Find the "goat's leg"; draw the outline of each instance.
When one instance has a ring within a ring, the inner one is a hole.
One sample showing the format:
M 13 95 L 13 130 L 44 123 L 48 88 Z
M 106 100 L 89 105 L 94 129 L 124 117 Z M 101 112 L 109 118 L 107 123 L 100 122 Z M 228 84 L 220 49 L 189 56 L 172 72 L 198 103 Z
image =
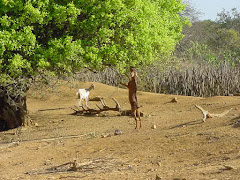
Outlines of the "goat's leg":
M 88 107 L 88 98 L 86 98 L 85 101 L 86 107 Z
M 142 126 L 141 125 L 141 121 L 140 114 L 137 108 L 136 113 L 139 119 L 140 123 L 140 129 Z
M 137 129 L 137 116 L 136 118 L 137 114 L 136 115 L 137 112 L 134 108 L 132 111 L 133 118 L 134 116 L 135 122 L 136 124 L 135 129 Z
M 81 100 L 82 102 L 82 98 L 79 98 L 79 101 L 78 104 L 80 108 L 82 105 Z

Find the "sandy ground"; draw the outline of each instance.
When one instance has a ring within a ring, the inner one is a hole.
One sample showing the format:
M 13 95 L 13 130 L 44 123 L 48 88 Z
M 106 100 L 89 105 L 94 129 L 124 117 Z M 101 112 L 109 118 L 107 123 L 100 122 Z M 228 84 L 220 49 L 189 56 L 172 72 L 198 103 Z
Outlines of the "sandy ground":
M 30 90 L 27 101 L 29 112 L 32 122 L 31 126 L 0 132 L 0 176 L 2 180 L 15 179 L 70 179 L 120 179 L 139 180 L 143 179 L 184 180 L 203 180 L 207 179 L 228 180 L 235 180 L 240 179 L 240 97 L 236 96 L 228 97 L 220 97 L 202 98 L 138 92 L 139 104 L 143 106 L 139 109 L 145 114 L 142 120 L 143 128 L 134 130 L 135 124 L 133 117 L 127 116 L 119 116 L 118 112 L 109 112 L 103 113 L 98 116 L 81 116 L 71 115 L 74 111 L 70 108 L 78 103 L 75 94 L 77 89 L 89 87 L 91 83 L 79 83 L 74 81 L 58 83 L 54 88 L 34 88 Z M 130 109 L 127 89 L 113 87 L 95 82 L 95 90 L 91 91 L 90 97 L 100 96 L 104 98 L 107 104 L 112 107 L 115 105 L 111 98 L 116 98 L 123 109 Z M 231 108 L 233 109 L 225 117 L 208 118 L 204 124 L 202 121 L 203 115 L 194 105 L 199 105 L 211 113 L 220 113 Z M 89 101 L 90 108 L 95 108 L 101 102 Z M 177 104 L 170 102 L 175 96 L 178 100 Z M 123 133 L 120 135 L 113 135 L 117 129 Z M 72 161 L 77 166 L 74 171 Z M 153 124 L 156 128 L 152 129 Z

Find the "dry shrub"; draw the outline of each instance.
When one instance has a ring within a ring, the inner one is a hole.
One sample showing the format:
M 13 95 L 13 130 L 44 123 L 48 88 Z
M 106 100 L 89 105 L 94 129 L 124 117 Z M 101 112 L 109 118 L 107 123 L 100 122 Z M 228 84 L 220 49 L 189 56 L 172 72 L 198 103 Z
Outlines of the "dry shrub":
M 156 73 L 156 76 L 152 75 L 155 74 L 152 70 L 148 76 L 145 77 L 146 84 L 151 85 L 151 91 L 158 93 L 163 93 L 183 95 L 190 96 L 200 96 L 202 97 L 220 95 L 226 95 L 235 94 L 239 92 L 240 77 L 240 73 L 239 68 L 234 67 L 230 66 L 226 63 L 224 63 L 219 66 L 215 66 L 208 64 L 200 63 L 202 64 L 191 64 L 185 67 L 178 68 L 174 67 L 161 73 Z
M 219 95 L 225 95 L 236 94 L 240 92 L 240 71 L 238 67 L 231 66 L 227 63 L 223 63 L 217 66 L 207 63 L 194 63 L 185 65 L 170 67 L 164 70 L 159 70 L 159 67 L 146 67 L 138 68 L 139 80 L 138 79 L 139 86 L 139 90 L 144 91 L 159 93 L 173 94 L 189 96 L 199 96 L 203 97 Z M 125 82 L 128 81 L 113 68 L 106 68 L 105 70 L 96 72 L 88 71 L 84 71 L 77 74 L 76 78 L 81 81 L 86 81 L 99 82 L 113 86 L 118 86 L 120 80 Z

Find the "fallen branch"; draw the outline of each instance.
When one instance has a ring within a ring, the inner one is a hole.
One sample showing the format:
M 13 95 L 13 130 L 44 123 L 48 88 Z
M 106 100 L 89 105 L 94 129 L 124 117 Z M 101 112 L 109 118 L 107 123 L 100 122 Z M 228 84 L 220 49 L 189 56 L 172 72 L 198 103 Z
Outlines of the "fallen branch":
M 10 142 L 12 143 L 8 143 L 1 145 L 0 146 L 0 151 L 2 149 L 6 149 L 7 148 L 19 146 L 19 142 Z
M 102 108 L 97 105 L 96 105 L 98 109 L 91 109 L 87 107 L 87 108 L 82 107 L 84 106 L 79 107 L 79 108 L 75 106 L 75 108 L 70 108 L 75 111 L 73 114 L 74 115 L 94 115 L 102 113 L 100 112 L 109 111 L 116 111 L 120 112 L 121 110 L 121 108 L 119 104 L 115 98 L 112 98 L 113 100 L 116 104 L 116 106 L 115 107 L 111 107 L 107 106 L 104 99 L 103 98 L 99 99 L 101 100 Z
M 97 103 L 96 106 L 99 109 L 91 109 L 87 107 L 81 106 L 77 107 L 77 106 L 71 107 L 71 109 L 76 112 L 72 113 L 72 115 L 96 115 L 102 113 L 100 112 L 109 111 L 118 111 L 120 116 L 132 116 L 132 111 L 130 110 L 122 110 L 120 105 L 116 99 L 114 98 L 112 98 L 116 105 L 115 107 L 111 107 L 107 106 L 105 100 L 102 98 L 100 98 L 100 103 L 101 101 L 102 109 Z M 143 117 L 143 113 L 141 111 L 140 113 L 140 117 Z M 141 105 L 139 108 L 142 107 Z
M 225 110 L 224 112 L 217 114 L 212 114 L 210 113 L 206 110 L 205 110 L 201 107 L 197 105 L 194 106 L 199 109 L 203 114 L 203 120 L 201 121 L 205 122 L 207 118 L 219 117 L 223 117 L 227 114 L 232 110 L 232 108 L 228 110 Z

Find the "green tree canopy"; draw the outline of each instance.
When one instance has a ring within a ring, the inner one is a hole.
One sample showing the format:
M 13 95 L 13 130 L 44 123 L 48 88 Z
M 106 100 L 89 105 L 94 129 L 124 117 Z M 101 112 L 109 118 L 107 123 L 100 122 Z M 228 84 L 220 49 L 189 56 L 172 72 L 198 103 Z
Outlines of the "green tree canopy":
M 183 26 L 187 21 L 178 14 L 185 8 L 180 0 L 108 0 L 102 1 L 90 0 L 10 0 L 0 0 L 0 62 L 1 76 L 5 78 L 9 77 L 13 78 L 21 76 L 31 76 L 44 70 L 48 70 L 56 73 L 69 72 L 85 67 L 96 68 L 101 68 L 105 66 L 116 66 L 120 68 L 129 65 L 141 65 L 152 62 L 159 56 L 168 54 L 174 49 L 175 45 L 182 37 L 181 31 Z
M 182 37 L 181 32 L 183 25 L 188 21 L 179 15 L 184 7 L 180 0 L 106 0 L 102 1 L 96 0 L 0 0 L 0 131 L 4 129 L 17 127 L 25 121 L 26 109 L 26 100 L 25 93 L 29 86 L 29 80 L 37 75 L 48 72 L 58 75 L 77 71 L 85 67 L 93 69 L 103 68 L 106 66 L 114 66 L 121 70 L 126 66 L 135 65 L 135 66 L 144 65 L 153 62 L 160 57 L 167 55 L 171 52 Z

